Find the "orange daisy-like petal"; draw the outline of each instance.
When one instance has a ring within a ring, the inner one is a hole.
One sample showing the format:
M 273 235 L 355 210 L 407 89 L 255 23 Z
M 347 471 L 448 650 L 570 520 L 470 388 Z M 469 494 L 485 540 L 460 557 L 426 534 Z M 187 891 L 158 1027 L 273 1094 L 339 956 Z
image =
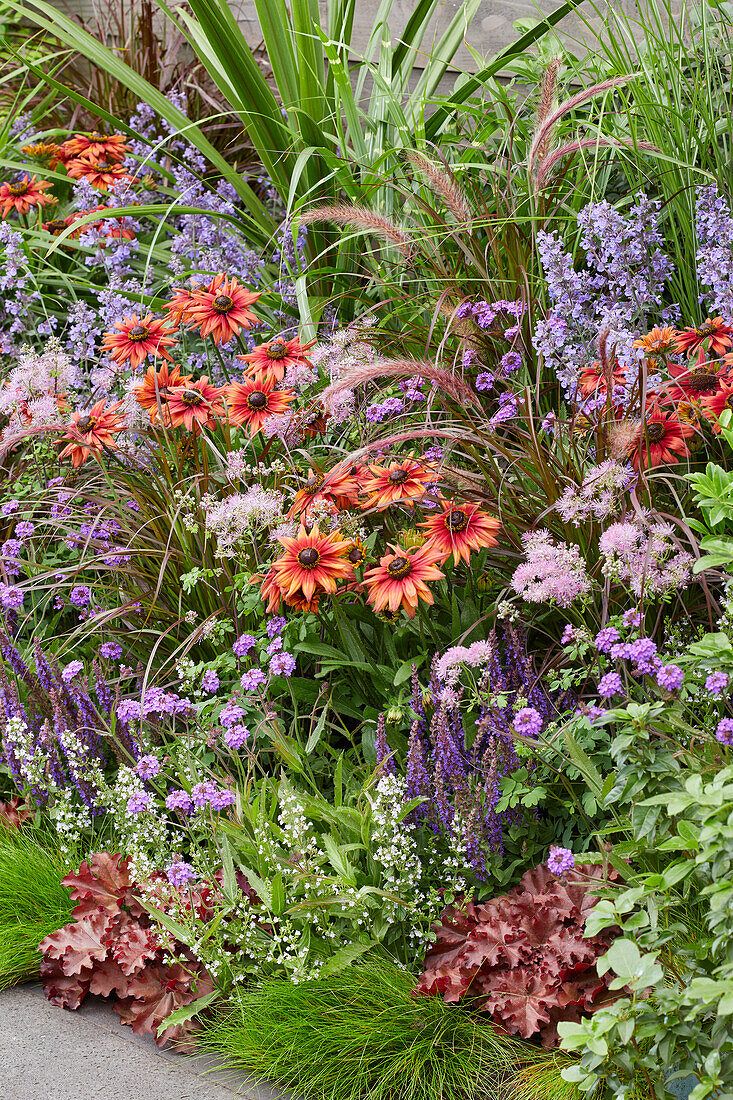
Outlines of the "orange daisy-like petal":
M 165 322 L 161 319 L 154 319 L 151 313 L 141 319 L 134 315 L 116 323 L 115 327 L 121 331 L 117 333 L 104 333 L 102 348 L 110 353 L 112 359 L 120 365 L 129 360 L 133 369 L 137 368 L 149 354 L 167 360 L 171 360 L 167 348 L 176 342 L 171 330 L 165 327 Z
M 122 400 L 107 407 L 103 398 L 89 410 L 75 413 L 72 418 L 70 426 L 74 429 L 73 434 L 68 432 L 58 444 L 62 445 L 65 440 L 71 440 L 58 455 L 60 459 L 70 457 L 74 468 L 80 467 L 92 453 L 97 459 L 103 448 L 115 449 L 114 435 L 125 429 L 124 417 L 118 411 L 123 405 Z
M 365 478 L 363 484 L 363 491 L 366 495 L 364 508 L 384 509 L 395 503 L 404 503 L 408 506 L 425 495 L 427 485 L 432 475 L 430 468 L 415 460 L 410 458 L 392 462 L 387 466 L 370 465 L 370 476 Z
M 191 375 L 182 375 L 178 366 L 169 367 L 166 361 L 158 369 L 153 365 L 149 366 L 141 383 L 134 388 L 135 397 L 141 407 L 148 410 L 152 422 L 159 418 L 159 409 L 166 401 L 171 390 L 182 387 L 193 380 Z
M 677 331 L 669 325 L 663 327 L 655 327 L 648 333 L 633 342 L 633 347 L 642 349 L 647 357 L 654 357 L 674 353 L 677 349 Z
M 669 396 L 676 401 L 694 399 L 701 399 L 715 394 L 719 389 L 721 384 L 726 378 L 728 372 L 726 368 L 716 369 L 718 363 L 712 363 L 689 361 L 684 364 L 669 362 L 668 366 L 669 372 L 676 384 L 670 387 Z
M 501 527 L 501 523 L 474 504 L 466 503 L 459 505 L 449 502 L 443 502 L 443 513 L 432 516 L 425 522 L 418 525 L 427 531 L 428 537 L 427 545 L 431 545 L 441 552 L 441 565 L 452 556 L 456 566 L 463 558 L 468 565 L 471 552 L 497 545 L 497 534 Z
M 282 381 L 288 368 L 297 365 L 312 366 L 305 353 L 315 344 L 315 340 L 303 345 L 297 337 L 287 341 L 282 337 L 278 337 L 258 346 L 250 353 L 236 357 L 250 365 L 248 375 L 261 375 L 265 377 L 272 377 L 277 382 Z
M 719 419 L 724 410 L 733 410 L 733 381 L 726 381 L 721 383 L 717 392 L 702 398 L 701 404 L 706 417 L 713 422 L 713 430 L 716 435 L 722 431 Z
M 296 494 L 288 514 L 290 518 L 300 516 L 307 519 L 314 506 L 322 502 L 333 504 L 336 510 L 343 510 L 356 503 L 359 492 L 359 485 L 352 473 L 351 463 L 333 469 L 326 474 L 314 471 L 303 486 Z
M 13 183 L 5 182 L 0 185 L 0 203 L 2 218 L 4 219 L 13 211 L 19 214 L 26 214 L 30 210 L 56 201 L 53 195 L 46 194 L 51 185 L 48 181 L 38 181 L 36 176 L 30 176 L 26 174 L 22 179 Z
M 229 419 L 235 424 L 248 427 L 252 437 L 258 433 L 267 419 L 274 415 L 280 415 L 287 411 L 289 404 L 296 398 L 292 390 L 276 390 L 274 379 L 256 377 L 228 385 L 225 390 Z
M 733 327 L 723 321 L 723 317 L 719 316 L 712 319 L 708 317 L 702 325 L 677 332 L 676 337 L 677 350 L 691 357 L 698 349 L 705 350 L 714 355 L 721 355 L 730 348 L 733 343 Z
M 582 371 L 579 378 L 579 386 L 582 396 L 586 397 L 597 393 L 604 394 L 607 390 L 607 379 L 602 369 L 601 362 L 597 361 Z M 623 385 L 625 381 L 625 370 L 614 360 L 611 382 L 612 389 L 619 385 Z
M 628 450 L 630 460 L 635 469 L 676 462 L 690 453 L 685 441 L 694 434 L 694 428 L 691 424 L 681 421 L 675 412 L 668 412 L 655 406 L 646 416 Z
M 261 293 L 254 293 L 247 290 L 233 277 L 228 277 L 220 272 L 208 285 L 193 292 L 193 300 L 187 308 L 186 319 L 193 329 L 198 329 L 202 337 L 210 336 L 216 345 L 228 343 L 242 328 L 249 329 L 257 322 L 256 315 L 248 308 L 261 297 Z
M 162 411 L 163 422 L 174 429 L 182 425 L 189 431 L 199 431 L 201 427 L 209 426 L 225 415 L 223 399 L 223 389 L 211 385 L 207 376 L 203 376 L 195 382 L 188 382 L 183 386 L 171 389 L 167 395 Z
M 85 159 L 94 163 L 103 162 L 110 164 L 119 163 L 123 161 L 128 151 L 125 137 L 118 134 L 106 135 L 99 132 L 77 134 L 65 141 L 61 147 L 61 159 L 65 161 L 77 159 Z
M 111 186 L 121 181 L 132 181 L 131 177 L 120 164 L 103 161 L 94 162 L 83 158 L 77 158 L 68 161 L 65 166 L 68 176 L 77 179 L 84 178 L 94 187 L 99 190 L 106 190 Z
M 351 542 L 343 538 L 340 530 L 322 534 L 317 525 L 308 532 L 302 524 L 296 537 L 282 537 L 278 539 L 285 551 L 273 564 L 274 577 L 281 589 L 283 596 L 286 600 L 300 590 L 306 601 L 310 600 L 318 589 L 328 593 L 335 593 L 338 580 L 348 577 L 351 573 L 351 567 L 344 555 L 351 546 Z
M 434 603 L 433 595 L 427 585 L 428 581 L 443 579 L 444 574 L 437 566 L 441 559 L 441 550 L 427 543 L 420 548 L 405 549 L 392 545 L 392 552 L 381 556 L 379 565 L 365 572 L 364 582 L 368 591 L 368 601 L 377 613 L 386 609 L 395 614 L 402 606 L 409 618 L 414 618 L 420 600 L 430 605 Z

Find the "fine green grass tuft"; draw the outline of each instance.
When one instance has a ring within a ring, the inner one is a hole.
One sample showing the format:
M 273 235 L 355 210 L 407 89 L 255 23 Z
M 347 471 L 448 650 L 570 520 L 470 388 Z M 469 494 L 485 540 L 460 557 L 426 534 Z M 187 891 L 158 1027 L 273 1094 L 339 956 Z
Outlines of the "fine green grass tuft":
M 42 938 L 69 922 L 74 905 L 67 888 L 61 885 L 61 878 L 77 865 L 74 857 L 64 858 L 48 835 L 25 829 L 7 829 L 0 827 L 0 990 L 37 976 L 41 957 L 37 949 Z
M 283 979 L 268 979 L 252 990 L 238 993 L 231 1010 L 208 1020 L 199 1036 L 202 1048 L 220 1058 L 226 1067 L 268 1080 L 309 1100 L 353 1100 L 369 1096 L 370 1100 L 485 1100 L 496 1095 L 498 1082 L 514 1063 L 516 1044 L 497 1035 L 491 1028 L 462 1010 L 437 998 L 413 997 L 414 978 L 386 961 L 370 961 L 330 976 L 295 984 Z

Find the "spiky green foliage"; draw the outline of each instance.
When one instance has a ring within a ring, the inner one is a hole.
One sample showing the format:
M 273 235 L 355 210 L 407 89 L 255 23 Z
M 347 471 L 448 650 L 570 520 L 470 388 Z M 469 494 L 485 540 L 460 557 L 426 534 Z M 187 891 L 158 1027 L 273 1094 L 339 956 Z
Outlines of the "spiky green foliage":
M 272 1081 L 308 1100 L 359 1100 L 367 1095 L 371 1100 L 470 1100 L 489 1095 L 511 1064 L 518 1044 L 500 1037 L 486 1024 L 438 998 L 413 997 L 414 977 L 386 961 L 376 959 L 296 985 L 281 979 L 265 981 L 252 991 L 240 992 L 230 1012 L 215 1017 L 204 1026 L 201 1047 L 222 1059 L 227 1067 Z
M 78 862 L 75 855 L 63 856 L 48 834 L 29 829 L 8 829 L 0 826 L 0 990 L 37 976 L 41 957 L 37 949 L 42 939 L 69 922 L 73 906 L 68 889 L 60 881 Z

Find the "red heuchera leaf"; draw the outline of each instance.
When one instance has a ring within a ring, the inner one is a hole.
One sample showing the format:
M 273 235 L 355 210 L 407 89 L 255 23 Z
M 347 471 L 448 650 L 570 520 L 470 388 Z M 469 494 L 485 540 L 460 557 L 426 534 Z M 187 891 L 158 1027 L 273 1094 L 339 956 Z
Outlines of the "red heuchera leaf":
M 610 999 L 606 978 L 600 978 L 594 964 L 616 934 L 611 930 L 591 939 L 583 939 L 584 920 L 598 898 L 593 889 L 603 880 L 603 870 L 595 866 L 576 867 L 560 880 L 543 865 L 526 873 L 518 886 L 502 896 L 479 906 L 470 902 L 447 906 L 436 929 L 436 942 L 425 957 L 425 968 L 415 992 L 441 996 L 447 1001 L 457 1001 L 467 995 L 475 1000 L 475 1006 L 491 1013 L 496 1024 L 509 1033 L 528 1038 L 539 1032 L 546 1046 L 557 1040 L 557 1021 L 578 1018 L 581 1011 L 591 1012 Z
M 20 797 L 15 797 L 6 802 L 0 802 L 0 825 L 9 829 L 13 828 L 17 828 L 30 817 L 33 816 L 34 808 L 30 806 Z
M 57 960 L 43 957 L 40 964 L 40 974 L 42 981 L 45 995 L 51 1004 L 71 1010 L 77 1010 L 89 990 L 91 971 L 83 970 L 79 975 L 72 977 L 66 976 L 62 971 Z
M 70 888 L 72 899 L 80 901 L 73 911 L 73 915 L 78 919 L 98 910 L 102 909 L 114 916 L 119 913 L 132 884 L 129 873 L 129 861 L 117 855 L 102 851 L 91 856 L 89 862 L 83 861 L 77 874 L 69 874 L 62 880 L 64 885 Z
M 152 929 L 141 925 L 138 920 L 130 917 L 123 913 L 118 922 L 117 934 L 110 953 L 125 975 L 132 975 L 144 967 L 149 960 L 153 960 L 160 948 L 160 940 Z
M 169 1039 L 184 1038 L 192 1029 L 192 1024 L 176 1025 L 157 1035 L 158 1026 L 175 1010 L 212 991 L 214 986 L 207 974 L 198 967 L 186 968 L 177 963 L 169 966 L 158 965 L 146 967 L 144 971 L 130 980 L 127 999 L 115 1005 L 115 1011 L 119 1014 L 123 1024 L 130 1024 L 136 1034 L 153 1034 L 157 1045 L 162 1047 Z
M 39 945 L 39 950 L 52 959 L 57 959 L 64 975 L 71 976 L 80 974 L 82 970 L 90 968 L 94 962 L 101 962 L 106 958 L 114 919 L 104 910 L 100 909 L 79 921 L 68 924 L 56 932 L 46 937 Z

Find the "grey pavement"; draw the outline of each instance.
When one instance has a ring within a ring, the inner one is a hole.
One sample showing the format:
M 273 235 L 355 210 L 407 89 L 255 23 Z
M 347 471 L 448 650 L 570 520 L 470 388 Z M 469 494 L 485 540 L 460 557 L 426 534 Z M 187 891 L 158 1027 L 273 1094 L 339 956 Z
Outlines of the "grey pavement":
M 212 1061 L 200 1056 L 192 1057 L 158 1049 L 151 1037 L 135 1035 L 128 1026 L 122 1026 L 110 1003 L 100 998 L 90 998 L 75 1012 L 52 1006 L 45 998 L 40 984 L 18 986 L 0 993 L 0 1100 L 236 1100 L 276 1100 L 277 1094 L 242 1077 L 217 1069 Z

